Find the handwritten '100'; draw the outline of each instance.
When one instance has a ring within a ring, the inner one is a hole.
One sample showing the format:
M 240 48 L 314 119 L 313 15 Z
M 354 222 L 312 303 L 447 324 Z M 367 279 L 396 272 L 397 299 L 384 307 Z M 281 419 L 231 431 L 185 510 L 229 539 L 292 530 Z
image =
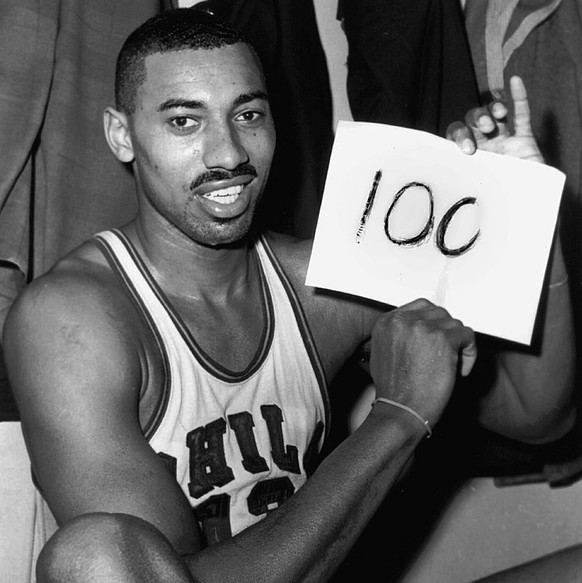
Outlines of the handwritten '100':
M 428 185 L 418 182 L 410 182 L 401 188 L 396 194 L 384 218 L 384 231 L 387 237 L 392 243 L 402 246 L 415 246 L 427 240 L 430 236 L 434 227 L 434 197 L 431 189 Z M 419 231 L 413 235 L 406 237 L 396 237 L 391 234 L 389 223 L 391 216 L 402 197 L 410 188 L 420 188 L 426 190 L 429 206 L 428 219 Z M 463 207 L 469 205 L 475 205 L 477 202 L 475 197 L 464 197 L 453 204 L 445 213 L 438 224 L 435 236 L 435 245 L 444 256 L 451 257 L 456 257 L 465 253 L 473 247 L 480 234 L 480 229 L 464 244 L 453 248 L 446 245 L 445 241 L 448 228 L 456 213 Z M 359 243 L 374 205 L 376 194 L 382 178 L 382 171 L 378 170 L 375 175 L 372 186 L 365 205 L 356 235 L 356 242 Z

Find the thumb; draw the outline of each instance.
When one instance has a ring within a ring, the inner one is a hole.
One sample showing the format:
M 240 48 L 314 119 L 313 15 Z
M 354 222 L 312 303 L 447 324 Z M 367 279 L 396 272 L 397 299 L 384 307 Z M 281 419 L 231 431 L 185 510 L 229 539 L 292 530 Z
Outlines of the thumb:
M 477 346 L 475 340 L 472 341 L 464 346 L 461 351 L 460 360 L 460 368 L 461 376 L 465 377 L 469 375 L 474 365 L 477 358 Z

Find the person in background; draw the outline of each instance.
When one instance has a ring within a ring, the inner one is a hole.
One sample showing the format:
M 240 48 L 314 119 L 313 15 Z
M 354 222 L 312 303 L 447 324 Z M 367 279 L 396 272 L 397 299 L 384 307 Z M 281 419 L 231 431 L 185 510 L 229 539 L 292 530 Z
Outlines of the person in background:
M 463 0 L 463 4 L 467 32 L 481 100 L 485 102 L 493 96 L 502 96 L 507 93 L 511 76 L 520 75 L 526 83 L 532 112 L 531 121 L 533 134 L 547 163 L 563 171 L 566 177 L 561 209 L 559 232 L 570 277 L 566 284 L 571 288 L 578 351 L 582 336 L 582 240 L 580 234 L 582 191 L 582 6 L 577 0 L 489 0 L 485 1 Z M 540 583 L 548 581 L 572 582 L 582 580 L 582 546 L 574 546 L 547 555 L 483 579 L 478 583 Z M 562 459 L 576 459 L 582 454 L 579 439 L 574 442 L 568 441 L 568 458 L 561 452 Z M 577 364 L 576 385 L 580 378 L 580 363 Z
M 580 346 L 582 296 L 580 220 L 582 141 L 580 70 L 582 63 L 582 10 L 578 0 L 420 0 L 411 1 L 362 0 L 339 0 L 340 14 L 349 46 L 347 91 L 355 120 L 388 123 L 444 135 L 450 121 L 463 118 L 465 111 L 508 96 L 511 76 L 520 75 L 528 89 L 532 129 L 546 163 L 556 167 L 566 174 L 558 232 L 563 246 L 571 290 L 578 350 Z M 556 487 L 578 478 L 582 449 L 578 424 L 565 437 L 550 444 L 526 446 L 468 423 L 466 412 L 471 405 L 457 397 L 437 438 L 419 448 L 411 476 L 383 505 L 375 526 L 369 528 L 354 555 L 353 577 L 383 553 L 379 540 L 385 541 L 384 525 L 392 518 L 399 517 L 404 525 L 391 547 L 402 550 L 402 557 L 391 560 L 389 577 L 397 578 L 408 566 L 460 484 L 476 476 L 498 477 L 518 483 L 521 475 L 537 476 Z M 424 495 L 428 480 L 434 493 L 429 502 Z M 406 519 L 413 514 L 423 517 L 417 521 Z M 558 468 L 544 474 L 543 468 Z
M 564 172 L 566 178 L 560 214 L 559 230 L 568 271 L 573 303 L 578 351 L 582 342 L 582 233 L 580 226 L 582 219 L 582 4 L 577 0 L 490 0 L 484 1 L 464 0 L 465 23 L 480 95 L 484 104 L 494 95 L 507 95 L 510 77 L 518 74 L 527 86 L 532 113 L 532 130 L 546 163 Z M 581 378 L 582 370 L 577 370 L 577 379 Z
M 347 75 L 347 93 L 351 112 L 355 121 L 384 123 L 421 130 L 444 136 L 450 123 L 463 118 L 466 112 L 480 104 L 475 74 L 460 4 L 454 0 L 338 0 L 338 17 L 342 23 L 348 46 Z
M 101 116 L 103 105 L 113 99 L 112 79 L 114 75 L 116 56 L 126 37 L 138 24 L 160 12 L 160 0 L 131 0 L 121 3 L 110 0 L 46 0 L 4 0 L 0 6 L 0 151 L 0 327 L 14 299 L 27 283 L 47 270 L 61 257 L 92 235 L 108 226 L 125 224 L 136 212 L 136 201 L 131 173 L 112 160 L 104 140 L 93 139 L 102 132 Z M 0 421 L 19 419 L 6 376 L 0 346 Z

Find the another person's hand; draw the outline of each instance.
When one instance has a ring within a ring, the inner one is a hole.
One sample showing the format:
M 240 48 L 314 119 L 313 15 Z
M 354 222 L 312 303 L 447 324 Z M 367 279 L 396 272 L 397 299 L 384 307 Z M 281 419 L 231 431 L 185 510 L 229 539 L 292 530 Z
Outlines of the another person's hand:
M 370 370 L 376 390 L 376 396 L 393 400 L 413 409 L 432 424 L 436 423 L 449 399 L 458 375 L 467 376 L 472 369 L 477 353 L 474 332 L 459 321 L 451 317 L 446 310 L 424 299 L 418 299 L 383 315 L 376 323 L 372 333 L 370 363 Z
M 522 78 L 515 76 L 510 79 L 510 87 L 512 107 L 508 107 L 501 99 L 493 101 L 488 107 L 475 108 L 468 112 L 464 122 L 454 122 L 448 127 L 446 137 L 453 141 L 467 154 L 472 154 L 478 149 L 528 160 L 540 162 L 544 161 L 532 132 L 530 118 L 530 110 L 525 87 Z

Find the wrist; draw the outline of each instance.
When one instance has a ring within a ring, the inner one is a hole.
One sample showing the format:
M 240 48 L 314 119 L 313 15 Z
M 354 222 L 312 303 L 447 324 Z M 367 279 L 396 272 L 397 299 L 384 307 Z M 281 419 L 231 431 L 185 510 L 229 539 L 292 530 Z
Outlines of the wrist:
M 369 417 L 378 421 L 400 434 L 400 432 L 405 440 L 412 439 L 417 443 L 429 436 L 430 425 L 430 421 L 428 424 L 429 431 L 424 419 L 420 415 L 417 417 L 405 408 L 380 401 L 376 399 L 372 404 Z
M 382 397 L 378 397 L 373 401 L 372 406 L 377 405 L 392 407 L 403 411 L 409 415 L 421 425 L 426 433 L 427 438 L 430 438 L 432 434 L 432 429 L 428 420 L 423 417 L 414 409 L 404 404 L 394 400 Z

